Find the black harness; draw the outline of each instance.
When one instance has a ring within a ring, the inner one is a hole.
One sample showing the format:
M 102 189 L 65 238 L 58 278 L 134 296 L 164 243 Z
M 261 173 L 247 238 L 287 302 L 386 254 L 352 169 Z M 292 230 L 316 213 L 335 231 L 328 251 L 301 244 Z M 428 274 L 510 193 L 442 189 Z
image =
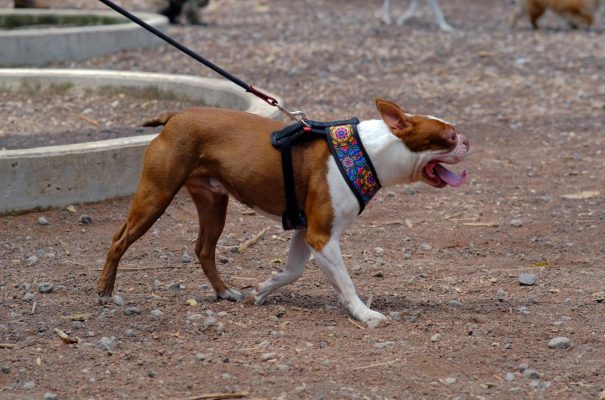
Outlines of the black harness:
M 324 122 L 305 120 L 305 123 L 297 122 L 271 134 L 272 145 L 281 151 L 282 166 L 286 201 L 286 210 L 281 217 L 284 230 L 303 229 L 307 227 L 307 221 L 303 210 L 299 208 L 295 191 L 294 171 L 292 161 L 292 144 L 301 139 L 324 138 L 327 142 L 341 173 L 359 202 L 361 213 L 366 205 L 380 187 L 376 173 L 367 154 L 361 142 L 357 129 L 359 121 L 356 117 L 346 120 Z M 359 181 L 353 177 L 357 171 L 351 172 L 351 168 L 344 164 L 338 146 L 333 138 L 334 130 L 340 127 L 347 127 L 351 141 L 355 143 L 358 156 L 363 162 L 372 181 L 372 190 L 367 191 L 360 187 Z

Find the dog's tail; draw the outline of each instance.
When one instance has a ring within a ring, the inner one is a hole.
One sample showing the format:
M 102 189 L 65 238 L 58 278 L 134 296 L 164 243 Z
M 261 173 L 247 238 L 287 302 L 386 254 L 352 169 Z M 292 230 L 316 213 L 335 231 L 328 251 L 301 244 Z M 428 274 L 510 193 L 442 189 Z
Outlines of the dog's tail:
M 153 127 L 162 126 L 166 124 L 169 120 L 177 114 L 176 112 L 167 112 L 147 121 L 143 123 L 142 127 Z

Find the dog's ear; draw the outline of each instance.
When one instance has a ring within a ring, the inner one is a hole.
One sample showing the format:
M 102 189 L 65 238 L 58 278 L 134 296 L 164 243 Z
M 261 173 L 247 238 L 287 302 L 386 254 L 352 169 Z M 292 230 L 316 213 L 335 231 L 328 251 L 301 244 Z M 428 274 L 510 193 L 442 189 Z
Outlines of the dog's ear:
M 394 134 L 400 137 L 402 137 L 411 126 L 411 123 L 407 114 L 403 109 L 396 104 L 392 102 L 378 98 L 375 99 L 377 109 L 381 115 L 383 120 Z

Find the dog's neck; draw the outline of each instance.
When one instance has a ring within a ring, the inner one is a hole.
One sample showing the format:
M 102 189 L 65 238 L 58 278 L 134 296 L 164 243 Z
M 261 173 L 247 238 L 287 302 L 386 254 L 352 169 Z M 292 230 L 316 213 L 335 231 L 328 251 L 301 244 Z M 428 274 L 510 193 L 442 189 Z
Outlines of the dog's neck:
M 409 150 L 405 144 L 400 139 L 394 135 L 382 120 L 369 120 L 360 122 L 358 129 L 361 140 L 375 169 L 382 186 L 388 186 L 400 183 L 410 183 L 412 176 L 420 158 L 419 155 Z

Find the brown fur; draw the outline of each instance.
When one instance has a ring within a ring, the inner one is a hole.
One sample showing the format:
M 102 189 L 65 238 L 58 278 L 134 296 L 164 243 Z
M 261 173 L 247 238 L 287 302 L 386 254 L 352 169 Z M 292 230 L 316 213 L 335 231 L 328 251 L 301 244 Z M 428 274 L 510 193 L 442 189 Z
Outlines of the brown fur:
M 538 20 L 548 8 L 568 21 L 572 27 L 590 27 L 594 21 L 594 17 L 599 7 L 601 0 L 518 0 L 517 8 L 514 12 L 511 18 L 511 28 L 515 27 L 518 20 L 524 15 L 528 16 L 534 29 L 538 29 Z

